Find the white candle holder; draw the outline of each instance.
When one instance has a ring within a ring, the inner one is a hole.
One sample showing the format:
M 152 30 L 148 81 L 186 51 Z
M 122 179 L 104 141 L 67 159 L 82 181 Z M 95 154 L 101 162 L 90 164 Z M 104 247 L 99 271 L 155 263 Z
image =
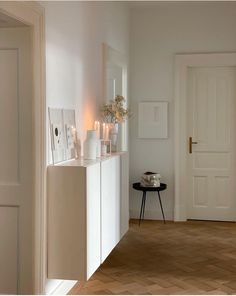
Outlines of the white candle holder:
M 102 156 L 111 155 L 111 140 L 106 140 L 102 139 L 101 142 L 101 154 Z

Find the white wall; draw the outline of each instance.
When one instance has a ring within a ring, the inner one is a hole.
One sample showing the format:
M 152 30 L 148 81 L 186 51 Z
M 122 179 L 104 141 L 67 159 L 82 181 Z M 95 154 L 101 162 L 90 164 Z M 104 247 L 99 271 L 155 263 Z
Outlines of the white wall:
M 86 136 L 85 130 L 93 128 L 94 121 L 99 117 L 99 111 L 101 104 L 105 98 L 103 98 L 103 79 L 102 43 L 104 42 L 124 54 L 128 56 L 129 48 L 129 32 L 128 28 L 129 16 L 128 9 L 125 4 L 110 2 L 66 2 L 68 1 L 56 2 L 41 2 L 46 9 L 46 46 L 47 104 L 49 107 L 68 108 L 75 108 L 76 110 L 79 137 L 82 142 Z
M 128 56 L 129 50 L 129 13 L 126 4 L 110 2 L 66 2 L 68 1 L 56 2 L 40 2 L 45 7 L 46 23 L 46 91 L 47 106 L 57 108 L 75 108 L 76 112 L 79 135 L 81 142 L 86 137 L 85 133 L 86 129 L 93 128 L 93 123 L 98 117 L 101 104 L 105 99 L 103 96 L 103 78 L 102 43 L 104 42 L 113 48 Z M 49 280 L 47 286 L 47 293 L 53 291 L 62 281 L 53 281 Z
M 163 176 L 162 181 L 168 184 L 168 190 L 162 194 L 165 211 L 168 219 L 173 219 L 174 185 L 174 128 L 173 123 L 174 101 L 173 97 L 174 55 L 178 53 L 223 52 L 229 52 L 236 51 L 236 37 L 235 33 L 236 23 L 236 3 L 175 3 L 155 3 L 148 6 L 142 3 L 132 7 L 131 14 L 131 48 L 130 52 L 131 64 L 131 107 L 135 117 L 131 120 L 130 129 L 130 142 L 131 146 L 130 161 L 130 175 L 131 183 L 139 180 L 142 173 L 148 170 L 152 170 L 158 172 Z M 138 121 L 137 114 L 139 101 L 164 100 L 169 101 L 169 138 L 165 140 L 151 139 L 153 140 L 142 139 L 138 139 Z M 146 218 L 160 219 L 161 215 L 157 199 L 154 194 L 150 194 L 147 199 L 146 208 Z M 137 192 L 131 189 L 130 202 L 131 217 L 137 217 L 140 209 L 141 197 L 141 193 Z

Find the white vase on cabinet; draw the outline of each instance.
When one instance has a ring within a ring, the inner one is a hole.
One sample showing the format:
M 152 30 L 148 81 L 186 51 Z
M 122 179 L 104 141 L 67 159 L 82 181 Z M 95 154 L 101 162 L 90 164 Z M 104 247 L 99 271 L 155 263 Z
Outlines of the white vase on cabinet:
M 85 141 L 84 142 L 84 159 L 95 160 L 97 156 L 97 148 L 98 142 L 97 137 L 96 130 L 87 130 L 87 137 Z

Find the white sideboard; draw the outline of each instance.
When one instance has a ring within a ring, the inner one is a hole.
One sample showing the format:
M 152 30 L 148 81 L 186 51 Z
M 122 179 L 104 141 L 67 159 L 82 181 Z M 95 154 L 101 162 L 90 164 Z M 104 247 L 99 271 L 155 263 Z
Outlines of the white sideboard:
M 128 162 L 128 153 L 122 152 L 93 161 L 77 160 L 72 160 L 48 167 L 47 181 L 48 187 L 48 269 L 48 278 L 79 280 L 87 280 L 95 271 L 105 259 L 120 240 L 128 229 L 129 217 Z

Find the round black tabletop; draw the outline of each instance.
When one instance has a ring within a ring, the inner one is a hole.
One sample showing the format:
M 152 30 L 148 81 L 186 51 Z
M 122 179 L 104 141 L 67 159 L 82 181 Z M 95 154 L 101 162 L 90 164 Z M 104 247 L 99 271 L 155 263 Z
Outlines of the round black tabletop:
M 167 187 L 168 186 L 164 183 L 162 183 L 161 182 L 160 187 L 145 187 L 141 186 L 141 183 L 139 182 L 137 183 L 133 183 L 133 187 L 135 190 L 144 191 L 162 191 L 166 189 Z

